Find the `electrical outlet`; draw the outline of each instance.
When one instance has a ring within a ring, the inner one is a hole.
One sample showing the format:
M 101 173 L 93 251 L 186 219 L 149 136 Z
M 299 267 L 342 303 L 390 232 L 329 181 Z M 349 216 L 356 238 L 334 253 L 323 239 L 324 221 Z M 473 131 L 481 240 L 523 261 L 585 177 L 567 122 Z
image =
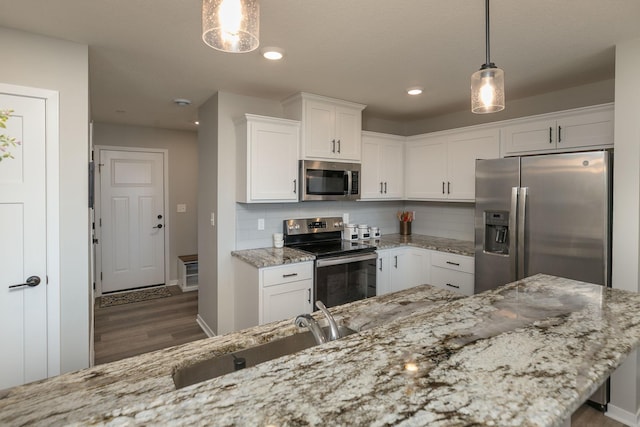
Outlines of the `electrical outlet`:
M 261 219 L 258 219 L 258 230 L 264 230 L 265 228 L 265 220 L 263 218 L 259 218 Z
M 185 213 L 187 210 L 187 205 L 185 204 L 178 204 L 177 207 L 177 212 L 180 213 Z

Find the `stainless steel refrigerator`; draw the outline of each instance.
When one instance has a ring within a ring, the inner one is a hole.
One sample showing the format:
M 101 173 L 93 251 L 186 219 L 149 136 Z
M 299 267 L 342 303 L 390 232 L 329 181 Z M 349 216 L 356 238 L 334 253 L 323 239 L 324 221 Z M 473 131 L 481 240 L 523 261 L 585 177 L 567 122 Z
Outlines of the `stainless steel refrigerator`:
M 591 152 L 543 155 L 476 161 L 475 250 L 475 294 L 513 281 L 539 273 L 544 273 L 606 286 L 610 286 L 611 267 L 612 151 Z M 606 386 L 591 397 L 592 402 L 603 407 L 608 402 Z

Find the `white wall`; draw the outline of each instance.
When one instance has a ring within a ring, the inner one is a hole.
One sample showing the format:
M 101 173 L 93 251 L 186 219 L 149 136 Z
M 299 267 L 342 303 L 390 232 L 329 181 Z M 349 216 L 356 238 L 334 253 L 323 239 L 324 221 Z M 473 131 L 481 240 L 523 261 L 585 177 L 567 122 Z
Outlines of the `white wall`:
M 94 123 L 93 130 L 93 141 L 95 145 L 150 148 L 168 150 L 168 174 L 169 212 L 165 213 L 169 232 L 168 241 L 170 252 L 170 276 L 168 280 L 178 280 L 177 256 L 183 255 L 196 254 L 198 250 L 197 243 L 197 196 L 198 162 L 197 132 L 189 131 L 171 130 L 138 126 L 109 124 L 105 123 Z M 177 204 L 187 204 L 187 213 L 177 213 Z
M 89 120 L 88 89 L 88 46 L 12 30 L 0 28 L 0 37 L 3 61 L 0 67 L 0 82 L 59 91 L 60 223 L 60 290 L 61 372 L 68 372 L 89 366 L 89 230 L 87 198 L 88 192 L 88 124 Z
M 613 226 L 613 259 L 612 284 L 614 288 L 624 289 L 634 292 L 640 291 L 639 260 L 640 256 L 640 86 L 637 81 L 640 74 L 640 38 L 617 45 L 616 50 L 615 126 L 614 205 Z M 630 358 L 612 376 L 611 402 L 610 409 L 615 414 L 619 412 L 635 419 L 636 426 L 640 407 L 640 361 L 635 351 Z

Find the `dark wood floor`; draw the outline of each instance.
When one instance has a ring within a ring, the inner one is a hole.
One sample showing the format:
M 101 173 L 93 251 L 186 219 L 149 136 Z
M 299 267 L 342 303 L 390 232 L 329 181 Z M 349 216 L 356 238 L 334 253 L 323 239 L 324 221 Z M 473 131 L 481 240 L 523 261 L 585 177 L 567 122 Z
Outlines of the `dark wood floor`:
M 96 304 L 95 313 L 95 364 L 101 364 L 152 351 L 201 339 L 207 337 L 196 322 L 197 310 L 197 291 L 183 293 L 178 286 L 170 286 L 171 297 L 161 298 L 152 300 L 109 307 L 101 308 Z
M 196 323 L 197 307 L 197 292 L 182 292 L 178 286 L 169 287 L 173 295 L 165 298 L 104 308 L 96 307 L 95 312 L 95 364 L 101 364 L 184 343 L 207 337 Z M 587 405 L 583 405 L 572 417 L 572 427 L 624 427 L 624 425 L 609 418 Z

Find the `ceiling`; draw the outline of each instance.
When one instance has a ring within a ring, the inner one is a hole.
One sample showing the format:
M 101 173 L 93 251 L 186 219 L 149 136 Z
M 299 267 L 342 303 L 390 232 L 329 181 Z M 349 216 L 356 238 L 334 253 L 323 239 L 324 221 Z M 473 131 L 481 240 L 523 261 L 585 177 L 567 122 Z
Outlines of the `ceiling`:
M 485 61 L 484 34 L 484 0 L 262 0 L 260 46 L 278 46 L 286 51 L 283 61 L 267 62 L 257 51 L 244 54 L 221 53 L 206 46 L 201 39 L 201 0 L 0 0 L 0 26 L 88 44 L 92 120 L 96 121 L 193 130 L 198 106 L 219 90 L 277 100 L 304 91 L 366 104 L 368 116 L 403 122 L 469 109 L 469 78 Z M 640 0 L 492 0 L 491 5 L 491 60 L 505 71 L 507 108 L 510 100 L 612 78 L 616 43 L 640 37 Z M 423 86 L 426 92 L 417 98 L 405 94 L 409 86 Z M 192 99 L 192 106 L 180 107 L 171 102 L 175 97 Z

